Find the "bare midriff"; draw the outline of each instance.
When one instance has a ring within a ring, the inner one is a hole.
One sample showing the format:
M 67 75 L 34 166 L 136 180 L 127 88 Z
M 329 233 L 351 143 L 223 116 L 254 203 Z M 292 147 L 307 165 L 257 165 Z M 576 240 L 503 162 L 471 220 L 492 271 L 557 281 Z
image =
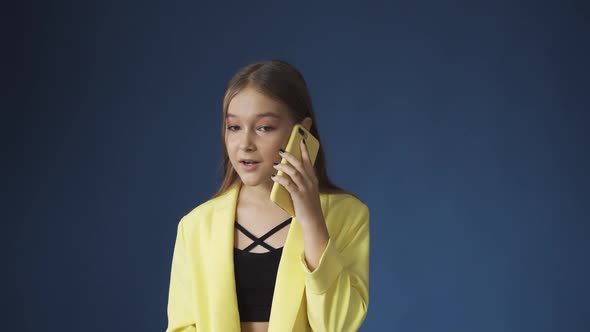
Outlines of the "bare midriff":
M 267 322 L 241 322 L 241 332 L 267 332 L 269 323 Z

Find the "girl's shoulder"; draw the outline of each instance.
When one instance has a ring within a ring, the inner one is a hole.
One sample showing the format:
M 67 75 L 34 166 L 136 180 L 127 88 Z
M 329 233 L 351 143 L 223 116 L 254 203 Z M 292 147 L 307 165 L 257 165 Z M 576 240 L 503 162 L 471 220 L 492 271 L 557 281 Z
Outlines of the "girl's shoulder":
M 231 196 L 223 195 L 208 200 L 198 205 L 190 210 L 187 214 L 182 217 L 181 222 L 187 225 L 196 226 L 194 225 L 199 224 L 206 223 L 214 219 L 215 216 L 220 214 L 220 212 L 226 212 L 233 208 L 233 206 L 235 203 Z
M 343 207 L 347 207 L 353 209 L 369 208 L 362 200 L 356 196 L 350 193 L 343 192 L 341 193 L 324 193 L 320 194 L 320 198 L 324 204 L 331 208 L 336 207 L 342 208 Z
M 327 217 L 333 217 L 350 219 L 348 218 L 361 219 L 368 219 L 369 211 L 368 206 L 355 195 L 348 193 L 326 193 L 320 195 L 322 205 L 322 209 Z
M 353 234 L 357 234 L 359 230 L 363 230 L 367 228 L 369 224 L 370 214 L 368 206 L 355 195 L 348 193 L 331 193 L 329 194 L 322 194 L 322 210 L 331 236 L 339 241 L 343 238 L 348 238 Z

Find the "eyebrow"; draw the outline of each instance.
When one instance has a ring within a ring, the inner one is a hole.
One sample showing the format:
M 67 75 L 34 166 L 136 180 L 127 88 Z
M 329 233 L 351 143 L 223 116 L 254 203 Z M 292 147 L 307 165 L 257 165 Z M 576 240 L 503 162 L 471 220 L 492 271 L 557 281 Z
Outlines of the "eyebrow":
M 256 118 L 269 117 L 273 117 L 278 119 L 282 118 L 277 114 L 272 112 L 264 112 L 266 113 L 261 113 L 256 115 Z M 227 113 L 227 118 L 234 117 L 232 118 L 237 118 L 237 116 L 233 114 L 229 113 Z

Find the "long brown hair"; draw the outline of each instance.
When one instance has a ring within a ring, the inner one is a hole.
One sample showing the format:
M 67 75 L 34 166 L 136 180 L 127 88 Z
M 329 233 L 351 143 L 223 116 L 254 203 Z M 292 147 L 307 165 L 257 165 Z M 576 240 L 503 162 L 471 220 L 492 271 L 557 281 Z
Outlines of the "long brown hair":
M 223 114 L 221 135 L 222 139 L 223 157 L 221 166 L 224 174 L 222 183 L 214 197 L 220 196 L 230 187 L 241 180 L 231 164 L 225 143 L 225 125 L 228 108 L 231 100 L 241 91 L 248 86 L 254 88 L 259 92 L 285 105 L 292 118 L 296 123 L 300 123 L 304 118 L 309 117 L 313 120 L 310 131 L 320 142 L 320 146 L 314 167 L 319 183 L 319 191 L 325 193 L 349 193 L 332 183 L 327 174 L 325 157 L 311 100 L 307 86 L 303 77 L 299 71 L 288 63 L 281 60 L 270 60 L 251 64 L 239 70 L 228 83 L 223 98 Z

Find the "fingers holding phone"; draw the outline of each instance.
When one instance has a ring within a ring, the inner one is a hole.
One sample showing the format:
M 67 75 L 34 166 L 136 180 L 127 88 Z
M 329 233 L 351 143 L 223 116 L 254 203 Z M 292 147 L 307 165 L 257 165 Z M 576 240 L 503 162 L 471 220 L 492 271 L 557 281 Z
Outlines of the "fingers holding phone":
M 297 195 L 301 192 L 305 192 L 309 191 L 311 186 L 317 185 L 317 180 L 313 166 L 319 149 L 319 141 L 308 131 L 301 124 L 296 124 L 293 129 L 286 148 L 280 154 L 283 159 L 275 168 L 280 171 L 273 178 L 274 183 L 271 193 L 271 200 L 290 215 L 295 217 L 295 209 L 292 196 Z
M 309 157 L 305 144 L 301 140 L 300 145 L 300 149 L 302 152 L 302 160 L 297 159 L 295 156 L 287 152 L 279 151 L 279 154 L 289 163 L 283 163 L 272 166 L 276 169 L 289 176 L 287 177 L 281 176 L 278 180 L 289 192 L 291 196 L 300 192 L 308 192 L 311 186 L 318 182 L 317 181 L 314 170 Z

